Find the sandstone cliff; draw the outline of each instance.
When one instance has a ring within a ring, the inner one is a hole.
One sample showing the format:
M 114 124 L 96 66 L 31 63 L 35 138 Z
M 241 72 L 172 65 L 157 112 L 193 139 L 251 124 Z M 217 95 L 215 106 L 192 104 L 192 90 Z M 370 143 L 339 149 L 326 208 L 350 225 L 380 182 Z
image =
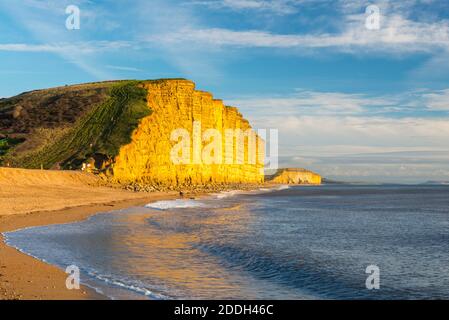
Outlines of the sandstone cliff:
M 158 81 L 148 81 L 143 84 L 148 93 L 147 102 L 152 111 L 151 115 L 142 119 L 140 124 L 133 134 L 131 143 L 122 147 L 114 162 L 113 169 L 114 178 L 121 183 L 140 182 L 152 184 L 193 185 L 212 183 L 256 183 L 263 182 L 263 160 L 264 152 L 261 139 L 257 136 L 256 150 L 257 156 L 252 164 L 248 152 L 248 139 L 244 139 L 244 159 L 238 159 L 237 146 L 237 139 L 227 140 L 224 132 L 228 129 L 239 129 L 243 132 L 251 128 L 247 120 L 243 118 L 236 108 L 225 106 L 221 100 L 217 100 L 209 93 L 195 90 L 195 83 L 185 80 L 160 80 Z M 189 148 L 188 164 L 175 164 L 171 158 L 171 151 L 175 143 L 172 139 L 171 135 L 174 130 L 181 129 L 187 130 L 191 138 L 195 135 L 195 124 L 200 126 L 199 130 L 202 136 L 210 129 L 218 130 L 222 142 L 220 148 L 219 161 L 209 164 L 204 162 L 199 155 L 195 164 L 195 153 L 200 153 L 210 141 L 200 137 L 200 146 L 195 146 L 195 142 L 191 141 Z M 231 149 L 231 154 L 225 152 Z
M 281 184 L 310 184 L 317 185 L 321 184 L 322 180 L 321 176 L 313 172 L 300 168 L 286 168 L 284 169 L 279 169 L 275 174 L 271 176 L 267 176 L 268 183 L 269 182 Z

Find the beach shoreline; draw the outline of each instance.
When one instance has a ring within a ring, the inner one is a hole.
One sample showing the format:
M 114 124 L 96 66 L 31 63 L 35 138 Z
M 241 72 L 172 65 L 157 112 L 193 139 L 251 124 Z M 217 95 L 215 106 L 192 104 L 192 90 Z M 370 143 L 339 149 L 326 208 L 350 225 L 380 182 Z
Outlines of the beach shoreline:
M 58 210 L 36 211 L 27 213 L 0 215 L 0 300 L 103 300 L 110 299 L 91 288 L 82 284 L 80 290 L 68 290 L 64 284 L 68 275 L 60 268 L 20 251 L 16 248 L 9 246 L 5 241 L 4 233 L 14 232 L 22 229 L 35 227 L 80 222 L 98 214 L 107 214 L 118 210 L 141 206 L 157 201 L 166 200 L 197 198 L 213 194 L 205 192 L 188 193 L 183 197 L 177 192 L 156 192 L 152 193 L 140 193 L 141 197 L 108 202 L 74 206 Z M 221 191 L 229 191 L 227 188 Z
M 97 204 L 81 205 L 58 210 L 33 212 L 25 214 L 0 215 L 0 299 L 15 300 L 93 300 L 108 298 L 85 286 L 81 286 L 80 290 L 68 290 L 65 285 L 67 274 L 59 268 L 44 262 L 19 251 L 15 248 L 8 246 L 4 241 L 3 233 L 16 231 L 25 228 L 56 224 L 72 223 L 82 221 L 94 215 L 136 206 L 141 206 L 151 202 L 179 198 L 179 194 L 175 192 L 161 192 L 146 195 L 142 194 L 141 198 L 128 199 Z
M 76 172 L 31 170 L 0 168 L 0 299 L 13 300 L 17 299 L 30 300 L 55 300 L 108 299 L 89 287 L 82 286 L 80 290 L 67 290 L 65 283 L 68 275 L 62 269 L 44 262 L 7 245 L 4 240 L 3 233 L 11 232 L 26 228 L 83 221 L 94 215 L 142 205 L 161 200 L 170 200 L 178 198 L 195 198 L 222 191 L 235 190 L 230 187 L 225 187 L 214 190 L 185 190 L 182 196 L 178 191 L 165 191 L 148 193 L 127 191 L 119 188 L 106 187 L 100 183 L 96 177 Z M 264 184 L 259 186 L 253 185 L 241 186 L 246 190 L 253 190 L 257 187 L 268 186 Z

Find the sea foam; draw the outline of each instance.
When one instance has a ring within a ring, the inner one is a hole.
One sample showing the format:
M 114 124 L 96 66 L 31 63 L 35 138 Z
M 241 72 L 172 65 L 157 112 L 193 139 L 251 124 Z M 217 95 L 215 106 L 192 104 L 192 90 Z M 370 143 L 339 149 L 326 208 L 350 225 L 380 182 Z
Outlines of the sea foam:
M 213 194 L 211 195 L 215 196 L 216 199 L 222 199 L 234 196 L 240 194 L 244 194 L 244 191 L 240 190 L 232 190 L 230 191 L 223 191 L 219 193 Z
M 196 200 L 188 199 L 178 199 L 174 200 L 167 200 L 159 201 L 148 204 L 144 206 L 147 208 L 162 210 L 175 209 L 188 208 L 201 207 L 205 207 L 205 204 Z

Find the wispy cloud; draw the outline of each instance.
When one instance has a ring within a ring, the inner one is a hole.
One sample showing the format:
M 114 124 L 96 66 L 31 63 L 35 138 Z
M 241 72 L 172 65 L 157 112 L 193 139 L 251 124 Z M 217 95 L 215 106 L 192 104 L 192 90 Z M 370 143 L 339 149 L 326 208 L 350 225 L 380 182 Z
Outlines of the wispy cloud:
M 195 29 L 199 25 L 199 21 L 198 15 L 191 6 L 182 6 L 171 0 L 152 0 L 150 4 L 147 0 L 138 0 L 134 2 L 134 21 L 139 30 L 135 36 L 136 41 L 140 47 L 148 51 L 149 56 L 157 56 L 178 70 L 180 76 L 210 83 L 216 82 L 221 76 L 220 65 L 224 59 L 212 54 L 200 47 L 193 45 L 189 42 L 175 43 L 164 41 L 149 41 L 150 35 L 157 35 L 152 39 L 163 38 L 167 35 L 173 33 L 186 27 Z
M 199 5 L 206 6 L 213 9 L 229 9 L 238 11 L 243 10 L 254 10 L 284 15 L 285 14 L 291 14 L 297 12 L 297 8 L 295 4 L 299 3 L 301 1 L 283 0 L 206 0 L 202 1 L 192 1 L 187 4 L 194 5 Z
M 449 134 L 449 115 L 440 113 L 446 111 L 449 90 L 437 90 L 421 89 L 397 94 L 375 96 L 371 95 L 335 92 L 324 92 L 300 90 L 290 95 L 265 97 L 244 97 L 226 102 L 239 106 L 256 128 L 275 128 L 279 130 L 280 162 L 282 166 L 304 166 L 316 170 L 329 177 L 346 180 L 385 181 L 419 181 L 449 179 L 449 144 L 446 139 Z
M 286 114 L 290 115 L 294 114 L 335 115 L 343 115 L 358 114 L 366 112 L 370 109 L 377 109 L 377 111 L 387 111 L 389 107 L 396 106 L 396 102 L 389 97 L 370 97 L 366 95 L 349 93 L 335 92 L 324 92 L 305 90 L 297 90 L 295 94 L 271 97 L 259 97 L 238 99 L 227 101 L 233 105 L 237 105 L 243 108 L 248 112 L 256 110 L 259 115 L 265 112 L 269 114 Z
M 282 157 L 280 160 L 283 166 L 301 166 L 313 169 L 323 174 L 327 177 L 339 180 L 354 181 L 393 182 L 406 182 L 413 183 L 431 180 L 440 181 L 449 181 L 449 165 L 447 161 L 449 157 L 449 150 L 429 147 L 375 147 L 344 145 L 315 146 L 304 146 L 291 150 L 291 155 L 300 152 L 301 156 L 294 155 Z
M 137 68 L 131 67 L 123 66 L 107 65 L 106 67 L 110 69 L 122 71 L 140 72 L 144 71 L 142 70 Z
M 230 9 L 238 11 L 247 10 L 257 11 L 262 10 L 272 11 L 280 13 L 294 13 L 310 7 L 334 7 L 340 12 L 347 14 L 364 11 L 367 6 L 373 4 L 379 6 L 384 11 L 410 13 L 418 5 L 438 5 L 440 2 L 444 4 L 444 0 L 404 0 L 400 1 L 388 0 L 378 0 L 374 1 L 364 0 L 196 0 L 192 1 L 185 1 L 186 4 L 200 5 L 215 9 Z
M 449 111 L 449 89 L 444 89 L 446 90 L 442 90 L 432 93 L 428 93 L 424 95 L 424 96 L 427 101 L 427 106 L 431 109 L 436 110 L 440 110 Z
M 278 116 L 274 115 L 270 117 L 263 117 L 256 119 L 256 123 L 271 127 L 278 127 L 281 132 L 288 133 L 291 138 L 301 143 L 319 145 L 326 144 L 340 144 L 374 146 L 412 146 L 414 147 L 419 146 L 448 147 L 447 138 L 449 134 L 449 120 L 436 118 L 428 119 L 415 117 L 403 118 L 398 119 L 383 117 L 367 117 L 361 116 L 357 117 L 349 116 L 342 117 L 320 116 Z
M 406 181 L 413 182 L 429 180 L 449 180 L 449 146 L 446 139 L 449 134 L 449 120 L 445 119 L 404 118 L 400 119 L 381 117 L 355 117 L 351 116 L 343 117 L 319 116 L 274 116 L 258 118 L 251 122 L 258 127 L 279 128 L 279 145 L 281 157 L 280 166 L 305 166 L 319 172 L 328 177 L 345 180 L 384 181 Z
M 86 42 L 59 43 L 41 44 L 17 43 L 0 43 L 0 51 L 23 52 L 40 52 L 59 53 L 63 54 L 69 52 L 77 52 L 81 54 L 85 54 L 98 52 L 116 50 L 125 48 L 129 48 L 131 46 L 128 42 L 120 41 L 88 41 Z
M 298 89 L 294 93 L 289 94 L 266 96 L 242 97 L 228 100 L 227 104 L 236 105 L 242 108 L 246 114 L 256 114 L 260 116 L 267 115 L 299 115 L 303 116 L 307 115 L 318 116 L 329 115 L 338 117 L 345 116 L 373 116 L 404 117 L 421 112 L 425 112 L 429 117 L 437 111 L 439 117 L 443 113 L 449 110 L 449 89 L 439 90 L 422 89 L 402 92 L 394 94 L 372 95 L 357 93 L 315 91 Z
M 442 116 L 441 111 L 447 111 L 448 104 L 449 90 L 422 90 L 392 95 L 371 96 L 359 94 L 332 92 L 321 92 L 300 90 L 290 96 L 284 97 L 249 97 L 231 100 L 227 102 L 240 107 L 251 119 L 255 126 L 264 128 L 271 127 L 277 128 L 285 134 L 287 141 L 298 141 L 310 145 L 344 144 L 353 145 L 401 147 L 412 146 L 449 147 L 447 140 L 449 133 L 449 115 Z M 426 117 L 417 116 L 420 112 L 426 112 Z M 411 109 L 415 112 L 410 113 L 404 112 Z M 434 109 L 440 113 L 432 115 Z
M 73 3 L 67 0 L 59 1 L 51 0 L 51 1 L 23 0 L 8 4 L 0 3 L 0 8 L 14 21 L 31 35 L 33 39 L 33 43 L 6 43 L 0 44 L 0 50 L 5 51 L 28 52 L 46 52 L 56 54 L 83 70 L 97 79 L 108 79 L 113 77 L 106 69 L 99 66 L 96 54 L 105 50 L 118 49 L 128 45 L 126 42 L 116 41 L 91 41 L 89 38 L 85 37 L 85 33 L 76 32 L 69 32 L 65 27 L 65 10 L 66 6 Z M 84 17 L 88 17 L 94 15 L 91 10 L 83 10 Z M 91 2 L 88 0 L 80 0 L 75 3 L 87 6 Z
M 380 30 L 369 30 L 365 28 L 365 17 L 359 15 L 348 18 L 347 25 L 343 32 L 332 34 L 279 34 L 257 30 L 239 31 L 221 28 L 203 29 L 192 29 L 188 28 L 159 36 L 152 36 L 147 39 L 170 43 L 178 43 L 187 42 L 219 47 L 231 46 L 238 47 L 283 48 L 301 48 L 322 49 L 329 48 L 347 52 L 358 52 L 363 51 L 407 53 L 424 52 L 433 52 L 439 49 L 449 52 L 449 21 L 444 20 L 430 23 L 412 21 L 397 15 L 384 18 L 384 24 Z

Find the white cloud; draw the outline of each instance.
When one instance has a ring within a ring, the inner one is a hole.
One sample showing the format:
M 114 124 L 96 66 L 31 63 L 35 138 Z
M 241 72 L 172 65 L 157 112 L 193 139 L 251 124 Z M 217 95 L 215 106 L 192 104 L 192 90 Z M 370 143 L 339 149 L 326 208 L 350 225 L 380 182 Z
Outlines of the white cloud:
M 414 52 L 433 52 L 439 49 L 449 51 L 449 21 L 445 20 L 433 22 L 418 22 L 406 19 L 397 14 L 382 18 L 383 23 L 380 30 L 369 30 L 365 28 L 365 18 L 362 14 L 355 16 L 348 16 L 346 26 L 342 32 L 334 34 L 319 33 L 315 34 L 279 34 L 256 30 L 239 31 L 221 28 L 209 28 L 202 29 L 184 28 L 177 31 L 158 36 L 149 37 L 148 40 L 175 44 L 180 43 L 192 43 L 220 47 L 230 46 L 239 47 L 280 48 L 302 48 L 321 49 L 330 48 L 348 52 L 356 52 L 363 51 L 409 53 Z
M 447 106 L 449 99 L 449 89 L 441 90 L 432 90 L 423 88 L 394 94 L 372 95 L 357 93 L 331 92 L 314 91 L 298 89 L 292 94 L 264 96 L 251 96 L 232 99 L 226 101 L 227 104 L 239 106 L 245 114 L 261 116 L 270 115 L 277 115 L 324 116 L 328 115 L 335 116 L 375 116 L 398 117 L 412 116 L 418 112 L 425 112 L 431 116 L 436 111 L 449 111 Z
M 109 50 L 114 50 L 126 48 L 131 46 L 128 42 L 114 41 L 98 41 L 94 42 L 90 41 L 88 42 L 61 43 L 39 44 L 17 43 L 0 43 L 0 51 L 23 52 L 43 52 L 58 53 L 63 54 L 69 52 L 71 52 L 83 54 L 99 52 Z
M 221 9 L 226 8 L 237 11 L 244 10 L 249 10 L 266 11 L 272 13 L 284 15 L 285 14 L 291 14 L 297 12 L 297 8 L 295 4 L 300 1 L 284 0 L 213 0 L 207 1 L 197 1 L 189 2 L 189 4 L 198 5 L 203 5 L 213 9 Z
M 65 9 L 68 4 L 73 4 L 70 0 L 59 1 L 53 0 L 44 2 L 35 0 L 23 0 L 21 1 L 4 3 L 0 2 L 0 7 L 6 14 L 31 35 L 34 43 L 6 43 L 0 44 L 0 50 L 4 51 L 35 52 L 47 52 L 56 54 L 78 67 L 99 80 L 115 78 L 97 61 L 97 53 L 107 50 L 122 48 L 127 45 L 125 42 L 115 41 L 88 41 L 89 37 L 89 33 L 82 33 L 84 20 L 81 26 L 81 30 L 69 31 L 65 28 Z M 86 10 L 84 6 L 82 12 L 83 17 L 93 17 L 96 15 L 92 11 Z M 87 6 L 91 1 L 88 0 L 80 0 L 75 4 Z
M 435 110 L 440 110 L 449 111 L 449 89 L 445 89 L 434 93 L 429 93 L 424 95 L 425 99 L 427 100 L 427 104 L 428 108 Z
M 404 118 L 399 119 L 382 117 L 367 117 L 361 116 L 357 117 L 349 116 L 340 117 L 322 116 L 279 116 L 273 115 L 269 117 L 256 118 L 257 127 L 261 126 L 279 128 L 280 132 L 293 141 L 310 145 L 321 145 L 334 144 L 376 146 L 405 147 L 409 146 L 416 147 L 430 146 L 435 147 L 449 147 L 449 142 L 447 138 L 449 135 L 449 119 Z
M 121 71 L 125 71 L 138 72 L 142 72 L 143 70 L 137 68 L 131 67 L 123 66 L 107 65 L 107 68 Z
M 315 7 L 328 8 L 335 8 L 339 13 L 348 14 L 359 13 L 365 10 L 368 5 L 375 5 L 381 8 L 382 12 L 393 12 L 406 14 L 410 14 L 415 9 L 417 5 L 425 5 L 434 4 L 445 0 L 403 0 L 399 1 L 391 0 L 378 0 L 374 1 L 364 0 L 197 0 L 193 1 L 186 1 L 186 4 L 201 5 L 213 9 L 231 9 L 237 11 L 269 11 L 270 13 L 285 14 L 297 13 L 305 8 Z
M 377 112 L 388 110 L 398 104 L 397 101 L 390 97 L 371 97 L 361 94 L 354 94 L 338 92 L 323 92 L 302 90 L 298 90 L 296 93 L 290 96 L 245 98 L 227 101 L 229 104 L 239 106 L 249 113 L 256 111 L 258 115 L 276 113 L 277 115 L 281 114 L 292 115 L 297 114 L 304 115 L 308 114 L 319 115 L 342 115 L 359 114 L 366 111 Z

